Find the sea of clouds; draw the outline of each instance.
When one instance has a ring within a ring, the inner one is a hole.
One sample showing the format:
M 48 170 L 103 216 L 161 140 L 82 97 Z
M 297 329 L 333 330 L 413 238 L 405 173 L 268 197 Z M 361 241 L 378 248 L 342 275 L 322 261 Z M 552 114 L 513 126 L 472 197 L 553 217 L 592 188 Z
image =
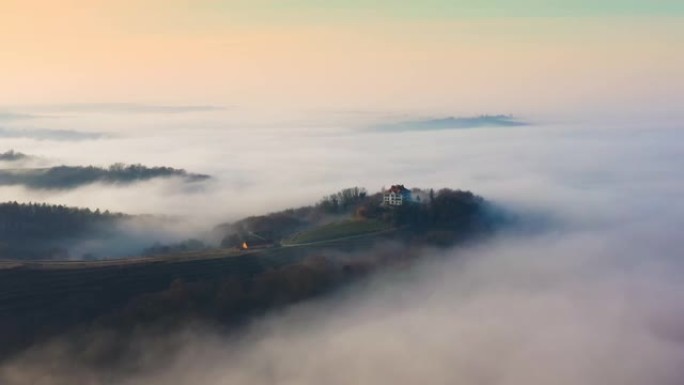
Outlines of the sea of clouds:
M 173 349 L 164 349 L 168 341 L 141 338 L 139 344 L 150 356 L 133 374 L 115 373 L 74 362 L 53 344 L 38 347 L 0 365 L 0 377 L 6 384 L 297 384 L 490 384 L 495 385 L 578 384 L 681 384 L 684 379 L 683 237 L 684 221 L 684 126 L 676 119 L 603 119 L 569 120 L 527 117 L 529 126 L 430 131 L 377 132 L 366 128 L 392 116 L 351 114 L 255 123 L 231 117 L 230 109 L 172 115 L 108 115 L 104 112 L 16 121 L 17 126 L 48 124 L 53 128 L 99 132 L 103 137 L 85 141 L 54 141 L 25 138 L 2 139 L 5 146 L 57 163 L 102 165 L 122 161 L 177 167 L 214 176 L 215 180 L 201 188 L 188 190 L 173 181 L 159 181 L 123 188 L 98 185 L 59 194 L 0 188 L 1 200 L 37 200 L 129 212 L 183 215 L 190 231 L 222 221 L 314 202 L 321 196 L 347 186 L 365 186 L 371 191 L 396 183 L 422 187 L 466 188 L 519 213 L 544 213 L 553 220 L 537 233 L 504 234 L 481 244 L 445 251 L 426 251 L 425 261 L 411 269 L 379 275 L 364 285 L 260 319 L 238 336 L 227 337 L 203 327 L 191 327 L 166 339 L 175 341 Z

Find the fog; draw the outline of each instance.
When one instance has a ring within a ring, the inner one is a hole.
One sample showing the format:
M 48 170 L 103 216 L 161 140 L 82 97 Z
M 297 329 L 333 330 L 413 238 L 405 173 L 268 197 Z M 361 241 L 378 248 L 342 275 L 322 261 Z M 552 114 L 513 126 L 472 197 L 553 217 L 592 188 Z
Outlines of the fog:
M 146 113 L 84 112 L 69 110 L 60 113 L 29 110 L 42 117 L 6 123 L 7 130 L 67 130 L 100 136 L 89 140 L 47 140 L 43 137 L 4 138 L 3 147 L 39 157 L 48 165 L 93 166 L 105 167 L 118 162 L 178 168 L 214 177 L 209 185 L 193 188 L 171 181 L 152 181 L 124 187 L 90 186 L 75 190 L 45 193 L 13 187 L 0 187 L 0 200 L 41 201 L 136 214 L 157 214 L 186 216 L 209 224 L 315 202 L 323 196 L 348 186 L 363 186 L 372 191 L 396 183 L 419 187 L 451 187 L 469 189 L 488 198 L 563 210 L 554 203 L 568 200 L 558 195 L 582 192 L 586 204 L 603 204 L 600 200 L 617 191 L 613 187 L 626 184 L 638 189 L 631 176 L 637 172 L 652 180 L 654 171 L 671 175 L 675 170 L 667 165 L 678 152 L 676 120 L 662 121 L 635 119 L 588 121 L 528 116 L 515 117 L 531 125 L 514 127 L 484 127 L 475 129 L 416 132 L 374 132 L 367 127 L 449 117 L 448 113 L 431 115 L 381 112 L 321 112 L 262 116 L 253 112 L 234 109 L 219 109 L 203 112 Z M 677 179 L 662 175 L 668 181 Z
M 214 176 L 213 182 L 201 189 L 188 190 L 171 181 L 155 181 L 126 187 L 92 186 L 72 191 L 44 194 L 14 188 L 0 188 L 2 200 L 36 200 L 136 213 L 185 215 L 188 232 L 222 221 L 314 202 L 321 196 L 347 186 L 365 186 L 371 191 L 396 182 L 419 187 L 448 187 L 469 189 L 517 213 L 542 212 L 554 219 L 546 228 L 533 234 L 505 234 L 480 244 L 444 251 L 426 250 L 424 261 L 411 268 L 391 271 L 335 295 L 300 305 L 260 319 L 239 334 L 228 337 L 204 326 L 192 325 L 172 335 L 137 339 L 137 348 L 145 354 L 134 370 L 115 371 L 83 364 L 63 349 L 59 341 L 37 347 L 0 365 L 2 384 L 417 384 L 680 384 L 684 379 L 684 314 L 681 252 L 683 248 L 684 206 L 680 202 L 684 192 L 684 135 L 677 120 L 612 119 L 577 121 L 521 117 L 529 126 L 410 132 L 368 132 L 364 126 L 401 120 L 403 116 L 369 113 L 319 114 L 309 118 L 250 123 L 241 117 L 231 120 L 232 111 L 210 111 L 202 114 L 140 115 L 119 120 L 114 116 L 97 125 L 98 114 L 47 119 L 37 122 L 61 129 L 91 130 L 116 136 L 77 142 L 17 138 L 4 140 L 2 145 L 58 163 L 106 165 L 120 160 L 175 167 Z M 26 120 L 11 124 L 27 129 Z M 441 118 L 448 115 L 405 119 Z

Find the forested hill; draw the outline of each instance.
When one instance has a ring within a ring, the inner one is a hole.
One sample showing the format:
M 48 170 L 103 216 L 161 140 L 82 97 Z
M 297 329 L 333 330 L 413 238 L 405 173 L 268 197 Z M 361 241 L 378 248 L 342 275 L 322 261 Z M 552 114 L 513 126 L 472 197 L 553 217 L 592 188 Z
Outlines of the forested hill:
M 72 189 L 94 183 L 121 184 L 128 184 L 158 178 L 164 178 L 177 177 L 186 182 L 194 182 L 201 181 L 211 178 L 207 175 L 187 172 L 186 170 L 169 167 L 149 167 L 138 164 L 133 165 L 115 164 L 105 168 L 90 166 L 60 166 L 48 168 L 22 169 L 10 169 L 0 170 L 0 185 L 22 185 L 31 189 Z
M 223 237 L 222 246 L 227 247 L 238 246 L 244 242 L 265 243 L 276 243 L 289 239 L 311 239 L 311 236 L 300 237 L 296 234 L 309 233 L 320 228 L 319 234 L 325 231 L 332 237 L 334 232 L 339 236 L 362 233 L 362 228 L 378 230 L 385 229 L 406 229 L 398 237 L 405 241 L 409 238 L 434 245 L 449 245 L 478 233 L 486 233 L 512 218 L 481 197 L 468 191 L 444 188 L 438 190 L 413 188 L 411 193 L 415 201 L 396 207 L 383 205 L 383 193 L 368 194 L 365 188 L 354 187 L 345 189 L 325 197 L 315 205 L 286 210 L 258 216 L 252 216 L 233 223 L 220 225 L 215 230 Z M 334 228 L 336 222 L 339 226 Z
M 11 162 L 19 161 L 28 159 L 30 156 L 20 152 L 16 152 L 13 150 L 9 150 L 3 153 L 0 153 L 0 161 Z
M 370 242 L 372 233 L 381 233 L 398 241 L 437 246 L 447 246 L 479 234 L 485 234 L 503 223 L 505 219 L 496 209 L 482 198 L 468 191 L 446 189 L 434 190 L 412 189 L 414 201 L 398 207 L 384 206 L 382 193 L 368 194 L 364 188 L 353 187 L 325 197 L 314 205 L 246 218 L 233 223 L 217 226 L 213 239 L 221 239 L 220 244 L 206 244 L 191 238 L 196 234 L 188 234 L 186 240 L 177 244 L 159 244 L 156 239 L 145 239 L 145 234 L 140 234 L 135 247 L 120 255 L 152 254 L 156 255 L 221 247 L 235 249 L 245 245 L 256 247 L 274 247 L 326 242 L 352 237 L 366 236 Z M 0 203 L 0 258 L 20 260 L 32 259 L 89 258 L 112 256 L 110 248 L 91 249 L 94 241 L 113 239 L 131 222 L 119 223 L 123 219 L 137 220 L 138 217 L 81 208 L 32 203 L 27 204 L 11 203 Z M 112 247 L 119 249 L 121 245 L 115 245 L 110 243 Z M 83 248 L 86 243 L 91 245 Z

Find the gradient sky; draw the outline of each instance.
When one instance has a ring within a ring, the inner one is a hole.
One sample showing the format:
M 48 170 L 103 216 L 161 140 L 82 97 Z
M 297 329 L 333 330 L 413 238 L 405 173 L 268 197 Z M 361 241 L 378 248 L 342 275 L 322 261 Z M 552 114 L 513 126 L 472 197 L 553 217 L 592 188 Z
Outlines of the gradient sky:
M 107 0 L 3 0 L 0 5 L 0 63 L 1 105 L 112 102 L 203 104 L 292 109 L 352 109 L 426 111 L 461 113 L 539 113 L 576 110 L 613 111 L 644 109 L 658 113 L 673 113 L 684 100 L 684 2 L 672 0 L 544 1 L 539 0 L 507 1 L 503 0 L 471 1 L 426 0 L 422 1 L 327 1 Z

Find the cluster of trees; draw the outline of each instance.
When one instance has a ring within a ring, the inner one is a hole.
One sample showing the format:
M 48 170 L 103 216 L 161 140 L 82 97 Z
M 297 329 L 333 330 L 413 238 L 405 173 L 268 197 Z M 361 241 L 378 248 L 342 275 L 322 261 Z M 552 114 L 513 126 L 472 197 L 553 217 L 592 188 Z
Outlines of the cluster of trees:
M 0 203 L 0 257 L 9 258 L 47 258 L 51 256 L 63 256 L 66 251 L 56 246 L 60 241 L 78 238 L 106 231 L 118 220 L 127 217 L 122 214 L 105 211 L 76 208 L 59 205 L 52 205 L 33 203 L 22 204 L 15 202 Z
M 323 198 L 317 207 L 325 213 L 336 214 L 347 213 L 354 209 L 361 203 L 365 201 L 368 194 L 366 188 L 355 187 L 347 188 Z
M 364 188 L 354 187 L 342 190 L 335 194 L 326 197 L 314 208 L 323 213 L 344 214 L 352 214 L 358 217 L 380 219 L 391 222 L 399 227 L 409 227 L 414 230 L 437 229 L 465 230 L 476 225 L 482 224 L 491 218 L 486 214 L 490 207 L 483 198 L 469 191 L 455 190 L 444 188 L 436 192 L 432 189 L 426 190 L 415 188 L 411 191 L 413 200 L 400 206 L 387 207 L 382 205 L 383 197 L 381 192 L 370 196 Z
M 78 208 L 61 205 L 50 205 L 43 203 L 21 203 L 13 202 L 0 203 L 0 239 L 6 240 L 16 238 L 33 238 L 37 240 L 48 238 L 59 238 L 73 236 L 78 236 L 102 224 L 108 224 L 125 217 L 123 214 L 106 211 L 102 212 L 98 209 L 93 211 L 87 208 Z
M 378 200 L 368 202 L 357 211 L 366 218 L 378 218 L 392 223 L 396 227 L 408 230 L 401 235 L 424 243 L 437 244 L 446 246 L 465 239 L 479 233 L 485 233 L 493 230 L 502 223 L 503 217 L 495 215 L 496 209 L 481 197 L 469 191 L 455 190 L 445 188 L 436 192 L 432 189 L 428 190 L 412 189 L 413 197 L 426 197 L 420 200 L 389 208 L 381 205 Z
M 105 181 L 115 183 L 124 183 L 128 181 L 151 179 L 157 177 L 171 177 L 175 176 L 182 177 L 190 181 L 198 181 L 211 178 L 207 175 L 203 174 L 190 173 L 183 169 L 178 169 L 170 167 L 149 167 L 139 164 L 128 165 L 121 163 L 116 163 L 107 168 L 105 173 L 102 173 L 102 177 Z
M 22 185 L 34 189 L 72 189 L 80 186 L 99 182 L 125 184 L 162 177 L 180 177 L 187 181 L 192 182 L 208 179 L 208 175 L 189 173 L 185 170 L 168 167 L 147 167 L 139 164 L 127 165 L 118 163 L 106 168 L 90 166 L 59 166 L 46 169 L 29 169 L 18 171 L 0 171 L 0 185 Z
M 407 204 L 397 207 L 383 213 L 398 225 L 403 226 L 407 225 L 417 229 L 426 228 L 438 228 L 461 229 L 481 219 L 486 205 L 485 200 L 469 191 L 442 189 L 436 193 L 432 189 L 426 194 L 428 198 L 426 202 Z M 419 194 L 423 191 L 419 190 L 413 192 Z
M 151 324 L 167 321 L 176 322 L 194 318 L 227 322 L 238 321 L 253 313 L 307 299 L 319 295 L 344 282 L 353 271 L 362 271 L 353 267 L 345 268 L 324 257 L 309 257 L 298 262 L 279 267 L 267 268 L 252 274 L 232 274 L 216 279 L 192 280 L 176 279 L 164 290 L 135 297 L 120 311 L 114 312 L 101 318 L 102 323 L 119 328 L 126 328 L 144 323 Z
M 237 247 L 245 241 L 258 244 L 264 242 L 276 243 L 280 240 L 297 232 L 321 225 L 332 218 L 336 218 L 353 216 L 357 218 L 376 219 L 393 224 L 395 227 L 408 229 L 412 235 L 422 235 L 431 231 L 428 241 L 439 237 L 439 244 L 450 244 L 445 239 L 455 240 L 477 232 L 489 230 L 498 224 L 499 219 L 491 215 L 493 209 L 483 198 L 468 191 L 447 189 L 433 190 L 412 189 L 413 197 L 423 197 L 400 206 L 384 207 L 382 193 L 368 194 L 366 188 L 352 187 L 324 197 L 317 205 L 291 209 L 266 215 L 249 217 L 234 223 L 219 226 L 218 231 L 223 234 L 222 247 Z

